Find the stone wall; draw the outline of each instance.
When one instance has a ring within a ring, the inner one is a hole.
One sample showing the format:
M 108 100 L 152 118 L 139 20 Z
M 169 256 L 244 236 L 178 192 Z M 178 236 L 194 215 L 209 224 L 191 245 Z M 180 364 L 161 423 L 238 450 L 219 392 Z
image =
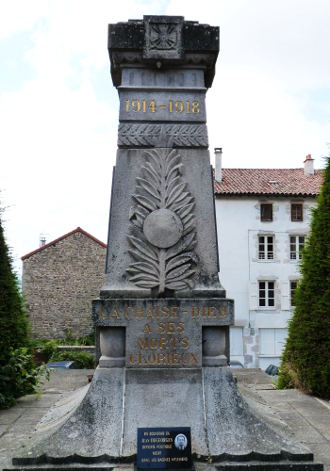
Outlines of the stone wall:
M 100 289 L 104 282 L 106 248 L 84 232 L 77 230 L 23 258 L 23 292 L 25 297 L 31 325 L 31 335 L 36 338 L 63 338 L 68 333 L 75 337 L 88 335 L 93 330 L 91 301 L 99 296 Z

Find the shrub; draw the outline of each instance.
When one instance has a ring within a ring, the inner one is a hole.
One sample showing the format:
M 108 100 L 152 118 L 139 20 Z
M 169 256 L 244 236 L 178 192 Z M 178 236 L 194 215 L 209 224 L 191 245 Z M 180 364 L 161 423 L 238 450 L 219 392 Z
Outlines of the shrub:
M 8 408 L 15 404 L 17 398 L 25 394 L 29 394 L 33 393 L 39 395 L 41 392 L 40 388 L 44 379 L 49 379 L 49 369 L 44 365 L 38 368 L 35 368 L 31 352 L 25 347 L 21 348 L 15 349 L 10 349 L 9 354 L 9 360 L 4 364 L 0 366 L 0 409 Z
M 60 343 L 59 341 L 53 340 L 49 340 L 41 347 L 40 351 L 47 357 L 47 362 L 53 356 L 56 351 L 58 346 Z
M 50 362 L 61 361 L 74 361 L 76 367 L 90 369 L 95 368 L 95 357 L 91 354 L 87 352 L 77 351 L 56 351 L 50 359 Z
M 88 336 L 79 338 L 68 337 L 67 335 L 65 339 L 50 339 L 52 340 L 44 339 L 34 339 L 32 342 L 34 348 L 35 354 L 35 359 L 38 365 L 43 362 L 56 361 L 62 361 L 60 360 L 51 360 L 55 355 L 59 345 L 86 346 L 93 346 L 95 343 L 95 337 L 94 332 Z M 63 361 L 67 360 L 66 357 Z M 94 366 L 90 367 L 93 368 Z M 90 366 L 87 366 L 89 368 Z
M 90 346 L 95 345 L 95 331 L 94 331 L 87 336 L 77 338 L 73 337 L 70 329 L 66 329 L 66 335 L 64 339 L 60 341 L 61 344 L 66 345 L 81 345 Z

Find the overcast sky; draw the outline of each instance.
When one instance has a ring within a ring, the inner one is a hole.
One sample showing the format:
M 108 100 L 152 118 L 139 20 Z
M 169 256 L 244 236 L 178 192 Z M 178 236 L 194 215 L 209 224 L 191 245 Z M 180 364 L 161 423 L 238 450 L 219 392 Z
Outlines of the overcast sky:
M 111 82 L 107 49 L 107 24 L 141 18 L 147 14 L 183 15 L 186 19 L 220 26 L 220 49 L 215 80 L 207 95 L 207 111 L 211 157 L 214 147 L 223 147 L 224 156 L 223 163 L 225 167 L 301 167 L 306 155 L 311 153 L 317 168 L 323 167 L 322 157 L 329 153 L 330 126 L 330 0 L 121 0 L 117 2 L 108 0 L 0 0 L 0 153 L 1 159 L 0 176 L 1 202 L 7 209 L 4 216 L 7 240 L 12 249 L 16 270 L 20 269 L 20 257 L 38 247 L 40 233 L 45 234 L 48 242 L 79 226 L 105 242 L 107 233 L 112 168 L 115 162 L 118 114 L 118 95 Z

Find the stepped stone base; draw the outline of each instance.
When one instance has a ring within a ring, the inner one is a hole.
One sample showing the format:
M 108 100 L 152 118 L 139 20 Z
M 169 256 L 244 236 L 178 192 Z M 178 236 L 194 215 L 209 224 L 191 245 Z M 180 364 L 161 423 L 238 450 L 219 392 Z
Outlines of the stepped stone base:
M 13 463 L 17 470 L 52 469 L 112 469 L 118 463 L 133 463 L 136 459 L 137 427 L 178 426 L 187 426 L 191 427 L 193 457 L 205 463 L 212 459 L 211 468 L 236 470 L 246 468 L 258 470 L 264 469 L 323 470 L 322 465 L 312 463 L 313 455 L 303 447 L 295 445 L 276 433 L 252 412 L 238 391 L 229 368 L 210 367 L 174 370 L 164 369 L 150 369 L 102 368 L 98 367 L 89 390 L 74 412 L 50 435 L 34 446 L 26 456 L 14 458 Z
M 229 462 L 207 467 L 207 471 L 247 471 L 245 470 L 257 471 L 323 471 L 323 465 L 314 463 L 280 462 L 276 463 L 258 462 L 242 463 Z M 75 465 L 71 467 L 67 465 L 57 466 L 49 466 L 43 467 L 27 466 L 15 468 L 5 469 L 2 471 L 64 471 L 70 469 L 77 471 L 113 471 L 116 467 L 118 471 L 117 464 L 110 465 L 106 464 L 104 465 L 100 464 L 100 465 L 79 466 Z M 197 471 L 198 471 L 198 467 L 196 465 Z

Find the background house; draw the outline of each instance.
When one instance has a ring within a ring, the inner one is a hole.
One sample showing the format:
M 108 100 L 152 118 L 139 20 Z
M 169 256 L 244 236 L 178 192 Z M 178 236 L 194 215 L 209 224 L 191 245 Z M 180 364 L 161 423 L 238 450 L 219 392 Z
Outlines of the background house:
M 322 171 L 314 171 L 312 158 L 308 155 L 301 169 L 235 169 L 221 168 L 222 151 L 216 148 L 215 197 L 220 263 L 220 279 L 227 292 L 227 297 L 235 299 L 235 326 L 231 328 L 231 359 L 240 361 L 244 366 L 266 368 L 270 363 L 278 364 L 287 333 L 288 322 L 292 314 L 292 296 L 300 277 L 299 268 L 300 253 L 309 230 L 311 215 L 311 208 L 316 206 L 316 197 L 319 193 L 322 182 Z M 27 303 L 33 336 L 41 338 L 63 338 L 68 332 L 75 337 L 88 335 L 92 331 L 91 300 L 97 298 L 104 281 L 106 245 L 79 227 L 74 230 L 22 257 L 23 263 L 23 290 Z
M 34 338 L 63 338 L 69 333 L 75 337 L 87 336 L 93 330 L 91 300 L 97 298 L 104 279 L 106 252 L 106 245 L 79 227 L 74 230 L 22 257 L 23 265 L 22 287 L 26 302 L 31 325 L 31 333 Z
M 322 172 L 313 169 L 313 160 L 309 154 L 304 163 L 304 168 L 290 169 L 239 169 L 221 168 L 222 149 L 216 149 L 215 196 L 220 264 L 220 279 L 227 292 L 227 297 L 235 299 L 235 325 L 231 330 L 231 359 L 240 361 L 244 366 L 265 368 L 270 364 L 278 365 L 287 334 L 288 322 L 292 314 L 293 302 L 292 296 L 300 277 L 299 268 L 302 247 L 309 230 L 311 218 L 311 208 L 316 207 L 316 198 L 319 193 L 322 182 Z

